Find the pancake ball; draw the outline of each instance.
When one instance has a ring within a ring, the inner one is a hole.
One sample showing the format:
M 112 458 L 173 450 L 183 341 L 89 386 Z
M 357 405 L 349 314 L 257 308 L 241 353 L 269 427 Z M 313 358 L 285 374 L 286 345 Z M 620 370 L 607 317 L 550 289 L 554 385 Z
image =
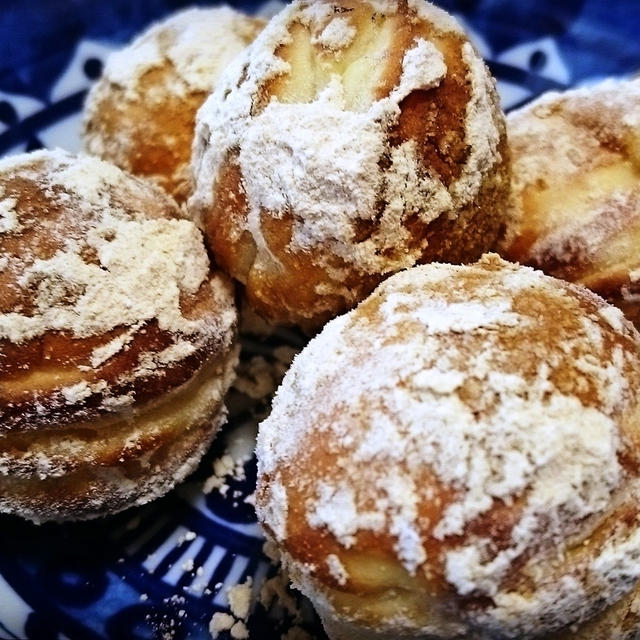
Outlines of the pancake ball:
M 246 16 L 228 7 L 191 9 L 178 13 L 151 27 L 125 48 L 109 57 L 102 77 L 92 89 L 86 102 L 83 126 L 84 147 L 87 152 L 108 161 L 133 174 L 150 178 L 182 203 L 190 193 L 189 164 L 196 112 L 212 90 L 218 78 L 233 58 L 249 44 L 264 25 L 262 20 Z
M 547 273 L 588 287 L 622 309 L 636 325 L 640 323 L 640 79 L 623 81 L 606 81 L 595 86 L 559 93 L 550 93 L 508 117 L 508 131 L 513 161 L 513 190 L 516 212 L 500 251 L 507 258 L 542 269 Z
M 385 276 L 418 263 L 439 260 L 449 262 L 473 261 L 492 246 L 503 225 L 509 182 L 505 129 L 492 78 L 457 23 L 448 14 L 423 1 L 296 1 L 274 17 L 253 44 L 235 61 L 198 113 L 193 162 L 196 190 L 188 205 L 191 214 L 201 223 L 217 263 L 243 285 L 252 308 L 273 322 L 314 328 L 363 299 Z
M 294 361 L 274 399 L 272 413 L 259 427 L 257 512 L 268 536 L 278 547 L 293 584 L 312 600 L 331 639 L 482 639 L 570 638 L 582 623 L 623 618 L 640 578 L 640 335 L 620 311 L 586 289 L 507 262 L 490 253 L 472 267 L 434 264 L 407 270 L 388 279 L 353 311 L 330 322 Z
M 0 510 L 36 521 L 84 519 L 108 514 L 149 501 L 165 493 L 194 469 L 227 415 L 222 399 L 232 380 L 237 354 L 235 343 L 236 314 L 232 288 L 226 276 L 211 271 L 200 231 L 180 214 L 173 200 L 158 188 L 98 159 L 74 156 L 61 151 L 42 151 L 4 159 L 0 165 Z

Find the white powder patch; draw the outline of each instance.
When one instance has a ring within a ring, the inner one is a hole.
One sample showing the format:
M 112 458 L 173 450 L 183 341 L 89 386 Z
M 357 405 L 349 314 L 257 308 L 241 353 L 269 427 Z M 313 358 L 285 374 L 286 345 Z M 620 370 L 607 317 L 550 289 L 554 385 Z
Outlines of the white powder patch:
M 217 7 L 206 9 L 195 8 L 180 12 L 151 27 L 124 49 L 110 55 L 104 68 L 104 77 L 110 82 L 126 89 L 128 98 L 136 99 L 141 78 L 150 71 L 171 65 L 175 74 L 171 88 L 180 94 L 186 90 L 209 92 L 217 79 L 235 56 L 247 46 L 261 25 L 261 21 L 246 16 L 228 7 Z
M 103 364 L 112 357 L 121 351 L 131 342 L 136 332 L 142 324 L 138 323 L 128 330 L 117 336 L 112 340 L 103 346 L 95 348 L 91 354 L 90 363 L 93 368 L 97 368 Z
M 465 333 L 481 328 L 513 327 L 525 319 L 511 311 L 511 302 L 507 299 L 491 299 L 485 304 L 474 302 L 465 302 L 447 303 L 443 301 L 425 299 L 416 307 L 415 302 L 415 296 L 409 293 L 392 293 L 385 300 L 380 311 L 392 320 L 400 311 L 402 307 L 412 306 L 410 318 L 424 325 L 427 335 L 436 335 L 442 333 Z
M 312 38 L 312 42 L 317 43 L 326 48 L 335 51 L 345 48 L 350 45 L 354 38 L 357 30 L 352 25 L 348 18 L 338 17 L 330 21 L 316 38 Z
M 118 412 L 129 406 L 134 405 L 135 399 L 131 392 L 129 393 L 117 396 L 108 396 L 102 400 L 100 406 L 107 411 L 112 412 Z
M 21 225 L 19 223 L 15 207 L 17 203 L 16 198 L 4 198 L 0 200 L 0 233 L 17 232 L 21 229 Z
M 385 524 L 385 518 L 384 514 L 372 511 L 368 512 L 359 511 L 356 505 L 355 495 L 352 489 L 346 486 L 332 486 L 325 483 L 319 483 L 317 491 L 318 495 L 317 499 L 307 512 L 307 521 L 313 527 L 317 528 L 326 527 L 336 538 L 341 544 L 347 548 L 351 547 L 355 542 L 354 534 L 361 530 L 369 530 L 378 531 L 382 530 Z
M 107 387 L 106 383 L 103 381 L 96 383 L 90 383 L 85 381 L 81 381 L 71 386 L 62 388 L 61 393 L 65 400 L 69 404 L 75 404 L 81 402 L 94 393 L 105 391 Z
M 326 558 L 326 565 L 331 575 L 336 581 L 341 586 L 345 585 L 349 577 L 345 568 L 336 554 L 329 554 Z
M 447 69 L 442 53 L 430 42 L 418 37 L 413 47 L 407 50 L 403 58 L 403 69 L 399 85 L 392 91 L 391 98 L 398 103 L 416 89 L 427 90 L 438 86 L 447 73 Z
M 618 308 L 609 306 L 599 309 L 600 316 L 608 322 L 615 331 L 623 333 L 626 321 L 623 313 Z
M 640 578 L 640 531 L 635 530 L 626 540 L 610 540 L 603 550 L 594 560 L 590 568 L 599 582 L 603 584 L 605 588 L 610 589 L 613 580 L 617 590 L 613 593 L 607 594 L 611 600 L 616 601 L 632 588 Z

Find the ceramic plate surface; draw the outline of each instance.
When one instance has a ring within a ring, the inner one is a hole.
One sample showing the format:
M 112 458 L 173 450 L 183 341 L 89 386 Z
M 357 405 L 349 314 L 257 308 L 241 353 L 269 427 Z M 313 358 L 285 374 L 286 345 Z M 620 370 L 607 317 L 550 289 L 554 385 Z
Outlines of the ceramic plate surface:
M 266 608 L 259 600 L 260 585 L 275 572 L 262 552 L 263 541 L 251 506 L 244 500 L 253 492 L 256 470 L 251 454 L 257 421 L 268 408 L 266 403 L 235 391 L 230 399 L 232 419 L 194 475 L 166 497 L 147 506 L 94 523 L 34 526 L 17 518 L 0 515 L 0 639 L 137 640 L 163 638 L 209 639 L 208 623 L 215 612 L 228 612 L 227 588 L 252 578 L 254 602 L 248 625 L 251 639 L 280 640 L 296 615 L 279 605 Z M 79 148 L 79 118 L 87 88 L 99 76 L 106 56 L 155 20 L 190 3 L 173 0 L 2 0 L 0 7 L 0 156 L 45 147 Z M 607 76 L 628 76 L 640 70 L 640 31 L 635 0 L 441 0 L 440 4 L 460 18 L 497 79 L 505 109 L 520 106 L 542 92 L 592 82 Z M 276 347 L 288 344 L 290 354 L 304 343 L 295 333 L 282 332 L 266 341 L 244 342 L 244 362 L 256 357 L 272 378 L 286 365 L 278 360 Z M 315 638 L 325 638 L 308 604 L 300 599 L 296 623 Z M 213 470 L 232 460 L 240 460 L 239 468 L 227 478 L 225 494 L 210 486 Z M 280 7 L 279 3 L 231 2 L 242 10 L 271 14 Z

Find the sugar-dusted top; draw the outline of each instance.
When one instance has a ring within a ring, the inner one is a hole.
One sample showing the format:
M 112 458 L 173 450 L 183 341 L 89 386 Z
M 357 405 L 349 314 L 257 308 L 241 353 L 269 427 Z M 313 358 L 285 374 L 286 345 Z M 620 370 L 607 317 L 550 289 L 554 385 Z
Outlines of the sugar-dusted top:
M 42 414 L 39 420 L 56 419 L 56 410 L 38 412 L 36 405 L 46 399 L 68 413 L 94 401 L 103 410 L 127 407 L 157 392 L 152 379 L 171 387 L 181 383 L 206 358 L 229 348 L 237 319 L 227 279 L 209 273 L 209 263 L 200 232 L 190 221 L 182 219 L 175 203 L 155 187 L 97 159 L 58 151 L 37 152 L 8 158 L 0 162 L 0 187 L 3 202 L 0 217 L 0 396 L 3 427 L 29 423 L 31 414 Z
M 263 20 L 245 15 L 228 7 L 196 8 L 179 12 L 150 27 L 130 44 L 107 59 L 103 75 L 92 88 L 86 100 L 83 123 L 83 139 L 86 150 L 136 175 L 148 176 L 182 203 L 191 192 L 189 164 L 196 112 L 232 59 L 249 43 L 264 24 Z
M 414 225 L 426 225 L 439 218 L 455 219 L 461 209 L 473 202 L 491 171 L 503 161 L 499 149 L 504 127 L 489 73 L 453 18 L 423 0 L 409 2 L 295 1 L 274 17 L 249 48 L 234 61 L 198 114 L 192 166 L 197 189 L 188 206 L 195 217 L 205 215 L 219 202 L 218 183 L 230 165 L 238 167 L 245 206 L 243 225 L 257 246 L 253 269 L 268 271 L 280 261 L 265 233 L 268 218 L 292 220 L 287 251 L 314 255 L 318 265 L 336 270 L 336 258 L 362 274 L 386 273 L 415 264 L 427 244 L 426 237 L 415 238 Z M 415 127 L 401 119 L 407 97 L 419 93 L 436 96 L 447 93 L 452 122 L 449 128 L 433 117 L 434 132 L 426 132 L 431 116 L 423 115 Z M 438 167 L 459 153 L 452 171 Z M 429 153 L 441 160 L 424 160 Z
M 629 80 L 609 79 L 595 85 L 562 92 L 549 92 L 522 108 L 509 114 L 507 120 L 510 134 L 513 138 L 514 185 L 518 191 L 527 185 L 541 179 L 553 181 L 560 176 L 566 176 L 589 170 L 607 160 L 607 153 L 614 154 L 623 150 L 626 142 L 631 143 L 634 132 L 640 129 L 640 79 Z
M 620 312 L 586 290 L 488 255 L 474 266 L 427 265 L 392 276 L 353 311 L 330 322 L 295 360 L 276 396 L 271 415 L 261 424 L 257 448 L 259 464 L 258 514 L 290 559 L 304 589 L 324 592 L 339 578 L 340 590 L 349 589 L 349 576 L 335 570 L 334 555 L 347 561 L 355 554 L 389 554 L 409 573 L 427 581 L 427 592 L 440 594 L 456 621 L 453 628 L 425 627 L 422 631 L 444 638 L 476 630 L 479 636 L 522 637 L 559 628 L 614 600 L 639 578 L 640 538 L 632 515 L 629 525 L 617 515 L 622 505 L 637 515 L 638 473 L 638 393 L 640 389 L 640 336 Z
M 110 55 L 105 66 L 104 73 L 105 79 L 135 94 L 141 89 L 140 79 L 143 75 L 168 64 L 174 69 L 171 90 L 178 93 L 191 92 L 210 92 L 216 80 L 236 55 L 251 41 L 264 22 L 257 18 L 251 18 L 227 6 L 209 8 L 191 8 L 177 13 L 147 29 L 128 46 Z

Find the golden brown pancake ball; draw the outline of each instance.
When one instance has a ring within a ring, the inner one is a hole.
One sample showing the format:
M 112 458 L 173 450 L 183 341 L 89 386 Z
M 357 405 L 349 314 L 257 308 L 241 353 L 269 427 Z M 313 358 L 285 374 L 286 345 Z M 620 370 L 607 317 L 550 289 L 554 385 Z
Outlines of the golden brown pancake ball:
M 190 193 L 189 164 L 196 112 L 212 90 L 218 78 L 233 58 L 249 44 L 264 25 L 264 20 L 247 16 L 228 7 L 194 8 L 180 12 L 149 28 L 128 46 L 108 58 L 102 77 L 93 88 L 86 102 L 83 127 L 84 145 L 87 152 L 101 157 L 134 174 L 152 179 L 182 203 Z
M 640 335 L 623 314 L 590 291 L 488 255 L 472 266 L 433 264 L 407 270 L 386 280 L 356 309 L 330 322 L 294 361 L 275 397 L 271 414 L 259 427 L 257 512 L 269 538 L 277 545 L 293 584 L 313 601 L 331 640 L 454 640 L 597 638 L 597 630 L 619 630 L 599 637 L 624 639 L 624 624 L 634 618 L 640 574 Z
M 193 162 L 196 190 L 188 205 L 192 216 L 201 223 L 217 263 L 245 286 L 246 296 L 255 310 L 272 321 L 314 328 L 360 301 L 387 275 L 420 262 L 438 260 L 453 262 L 473 261 L 493 245 L 503 224 L 510 181 L 503 119 L 492 77 L 454 18 L 423 0 L 318 1 L 296 0 L 276 16 L 230 68 L 198 113 Z
M 516 212 L 500 252 L 506 257 L 541 269 L 547 273 L 588 287 L 622 309 L 636 325 L 640 323 L 640 79 L 630 80 L 608 80 L 594 86 L 546 95 L 508 117 L 508 131 L 513 163 L 513 190 Z
M 174 201 L 156 187 L 96 158 L 73 156 L 60 150 L 12 156 L 0 162 L 0 511 L 19 515 L 35 521 L 84 519 L 111 513 L 161 496 L 194 469 L 227 415 L 222 398 L 234 375 L 236 314 L 231 284 L 223 274 L 211 272 L 201 233 L 191 222 L 182 218 Z

